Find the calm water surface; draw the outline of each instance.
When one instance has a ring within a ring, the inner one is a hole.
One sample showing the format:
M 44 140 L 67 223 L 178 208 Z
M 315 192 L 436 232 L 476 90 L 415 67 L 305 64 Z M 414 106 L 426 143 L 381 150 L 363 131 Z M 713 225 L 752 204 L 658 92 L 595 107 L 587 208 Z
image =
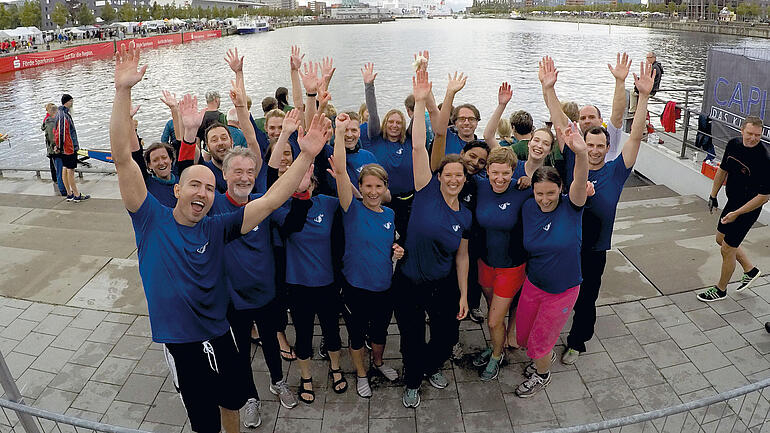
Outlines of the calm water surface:
M 380 114 L 393 107 L 403 109 L 403 100 L 411 91 L 412 55 L 419 50 L 431 50 L 430 71 L 436 100 L 442 101 L 449 71 L 459 70 L 470 76 L 465 89 L 455 98 L 455 104 L 470 102 L 477 105 L 482 115 L 478 135 L 497 103 L 497 88 L 502 81 L 512 82 L 514 94 L 505 116 L 518 109 L 530 110 L 538 126 L 547 118 L 537 78 L 537 60 L 544 55 L 553 55 L 560 72 L 557 90 L 561 99 L 595 104 L 609 114 L 614 82 L 605 64 L 615 61 L 616 51 L 627 51 L 633 56 L 635 72 L 647 51 L 654 50 L 665 69 L 662 88 L 703 87 L 708 48 L 713 45 L 761 46 L 764 40 L 693 33 L 669 32 L 641 28 L 567 23 L 499 20 L 441 20 L 403 21 L 373 25 L 316 26 L 287 28 L 264 34 L 233 36 L 144 51 L 141 63 L 150 65 L 144 80 L 133 89 L 134 102 L 143 105 L 137 116 L 140 135 L 148 142 L 159 140 L 164 124 L 170 117 L 168 110 L 158 99 L 163 88 L 179 94 L 190 92 L 202 98 L 207 90 L 218 90 L 223 96 L 222 111 L 233 106 L 226 96 L 232 75 L 223 58 L 228 48 L 237 47 L 245 55 L 246 87 L 254 102 L 252 112 L 256 118 L 262 115 L 260 102 L 263 97 L 272 95 L 277 86 L 290 87 L 288 60 L 291 45 L 299 44 L 308 59 L 319 60 L 324 56 L 333 56 L 337 70 L 331 85 L 332 103 L 340 110 L 356 110 L 365 99 L 360 70 L 365 62 L 373 61 L 378 75 L 375 83 Z M 74 120 L 81 147 L 108 148 L 108 125 L 114 91 L 112 82 L 113 64 L 110 59 L 73 62 L 0 75 L 0 132 L 12 134 L 11 144 L 0 144 L 0 166 L 46 167 L 44 138 L 40 128 L 46 102 L 58 102 L 62 93 L 71 93 L 75 97 Z

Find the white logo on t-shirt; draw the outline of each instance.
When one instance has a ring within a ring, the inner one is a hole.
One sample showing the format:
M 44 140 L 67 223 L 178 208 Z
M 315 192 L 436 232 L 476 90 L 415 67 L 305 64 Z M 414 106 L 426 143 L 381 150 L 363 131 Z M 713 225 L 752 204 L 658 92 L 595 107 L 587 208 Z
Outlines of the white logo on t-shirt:
M 204 254 L 206 250 L 208 243 L 207 241 L 205 244 L 196 250 L 199 254 Z
M 312 220 L 317 223 L 321 223 L 323 221 L 324 215 L 323 213 L 322 213 L 317 216 Z
M 467 195 L 462 199 L 466 202 L 470 202 L 471 201 L 471 197 L 472 195 L 470 194 L 468 195 Z
M 399 148 L 396 152 L 397 155 L 401 155 L 403 152 L 403 148 Z
M 454 225 L 453 224 L 452 229 L 456 232 L 460 229 L 460 225 Z
M 499 208 L 502 210 L 506 210 L 506 208 L 512 203 L 508 202 L 504 202 L 506 203 L 499 204 Z
M 384 228 L 388 229 L 388 230 L 390 229 L 392 225 L 391 222 L 385 222 L 387 223 L 383 224 Z
M 548 231 L 549 231 L 551 225 L 550 221 L 548 224 L 543 227 L 543 230 Z
M 360 168 L 359 166 L 356 170 L 357 173 L 360 173 L 363 167 L 362 165 Z
M 257 225 L 257 227 L 256 225 L 254 229 L 251 230 L 255 232 L 259 230 L 259 225 Z

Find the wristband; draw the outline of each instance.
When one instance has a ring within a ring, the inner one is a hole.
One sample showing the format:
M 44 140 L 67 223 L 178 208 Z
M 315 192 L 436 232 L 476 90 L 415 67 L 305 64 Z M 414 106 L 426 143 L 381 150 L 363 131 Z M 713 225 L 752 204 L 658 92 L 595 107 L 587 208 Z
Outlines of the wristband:
M 186 141 L 183 137 L 182 143 L 183 142 L 184 144 L 191 145 L 195 145 L 196 143 L 195 141 L 191 142 Z
M 309 200 L 311 197 L 311 193 L 307 190 L 303 192 L 297 192 L 293 194 L 292 193 L 292 197 L 300 200 Z
M 306 93 L 306 96 L 309 97 L 315 97 L 317 96 L 317 92 L 315 93 Z

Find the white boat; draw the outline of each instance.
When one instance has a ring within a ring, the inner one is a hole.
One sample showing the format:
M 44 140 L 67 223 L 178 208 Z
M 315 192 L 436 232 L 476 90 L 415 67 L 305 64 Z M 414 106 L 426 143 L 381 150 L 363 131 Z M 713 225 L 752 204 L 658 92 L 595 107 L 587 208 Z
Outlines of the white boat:
M 509 19 L 516 20 L 524 20 L 526 19 L 522 14 L 517 11 L 512 11 L 509 17 Z
M 257 32 L 257 24 L 255 20 L 243 18 L 237 22 L 236 29 L 236 33 L 241 35 L 246 34 L 253 34 Z
M 255 26 L 256 32 L 265 32 L 269 31 L 269 25 L 266 19 L 260 18 L 258 18 L 255 22 Z

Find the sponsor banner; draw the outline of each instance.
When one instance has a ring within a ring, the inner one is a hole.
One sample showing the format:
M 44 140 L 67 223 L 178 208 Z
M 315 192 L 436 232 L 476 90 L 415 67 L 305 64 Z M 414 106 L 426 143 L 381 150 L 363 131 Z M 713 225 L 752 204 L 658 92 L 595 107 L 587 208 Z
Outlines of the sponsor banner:
M 22 54 L 15 56 L 8 56 L 0 58 L 0 73 L 4 73 L 29 68 L 87 58 L 111 56 L 114 52 L 114 46 L 113 42 L 104 42 L 106 43 L 93 44 L 37 53 L 32 53 Z
M 120 49 L 123 45 L 127 47 L 132 40 L 138 48 L 157 48 L 161 46 L 178 44 L 182 43 L 182 33 L 175 33 L 142 38 L 137 38 L 129 40 L 123 40 L 116 42 L 116 49 Z
M 746 55 L 743 50 L 729 50 L 721 48 L 711 48 L 708 53 L 707 72 L 702 109 L 709 117 L 729 124 L 731 126 L 712 120 L 712 136 L 726 140 L 740 136 L 739 131 L 746 117 L 751 115 L 760 117 L 765 125 L 763 129 L 763 141 L 770 141 L 770 107 L 768 103 L 768 93 L 770 89 L 770 59 L 753 58 Z
M 183 34 L 183 42 L 188 42 L 196 40 L 201 40 L 213 38 L 217 38 L 221 37 L 221 30 L 210 30 L 208 31 L 187 32 Z

